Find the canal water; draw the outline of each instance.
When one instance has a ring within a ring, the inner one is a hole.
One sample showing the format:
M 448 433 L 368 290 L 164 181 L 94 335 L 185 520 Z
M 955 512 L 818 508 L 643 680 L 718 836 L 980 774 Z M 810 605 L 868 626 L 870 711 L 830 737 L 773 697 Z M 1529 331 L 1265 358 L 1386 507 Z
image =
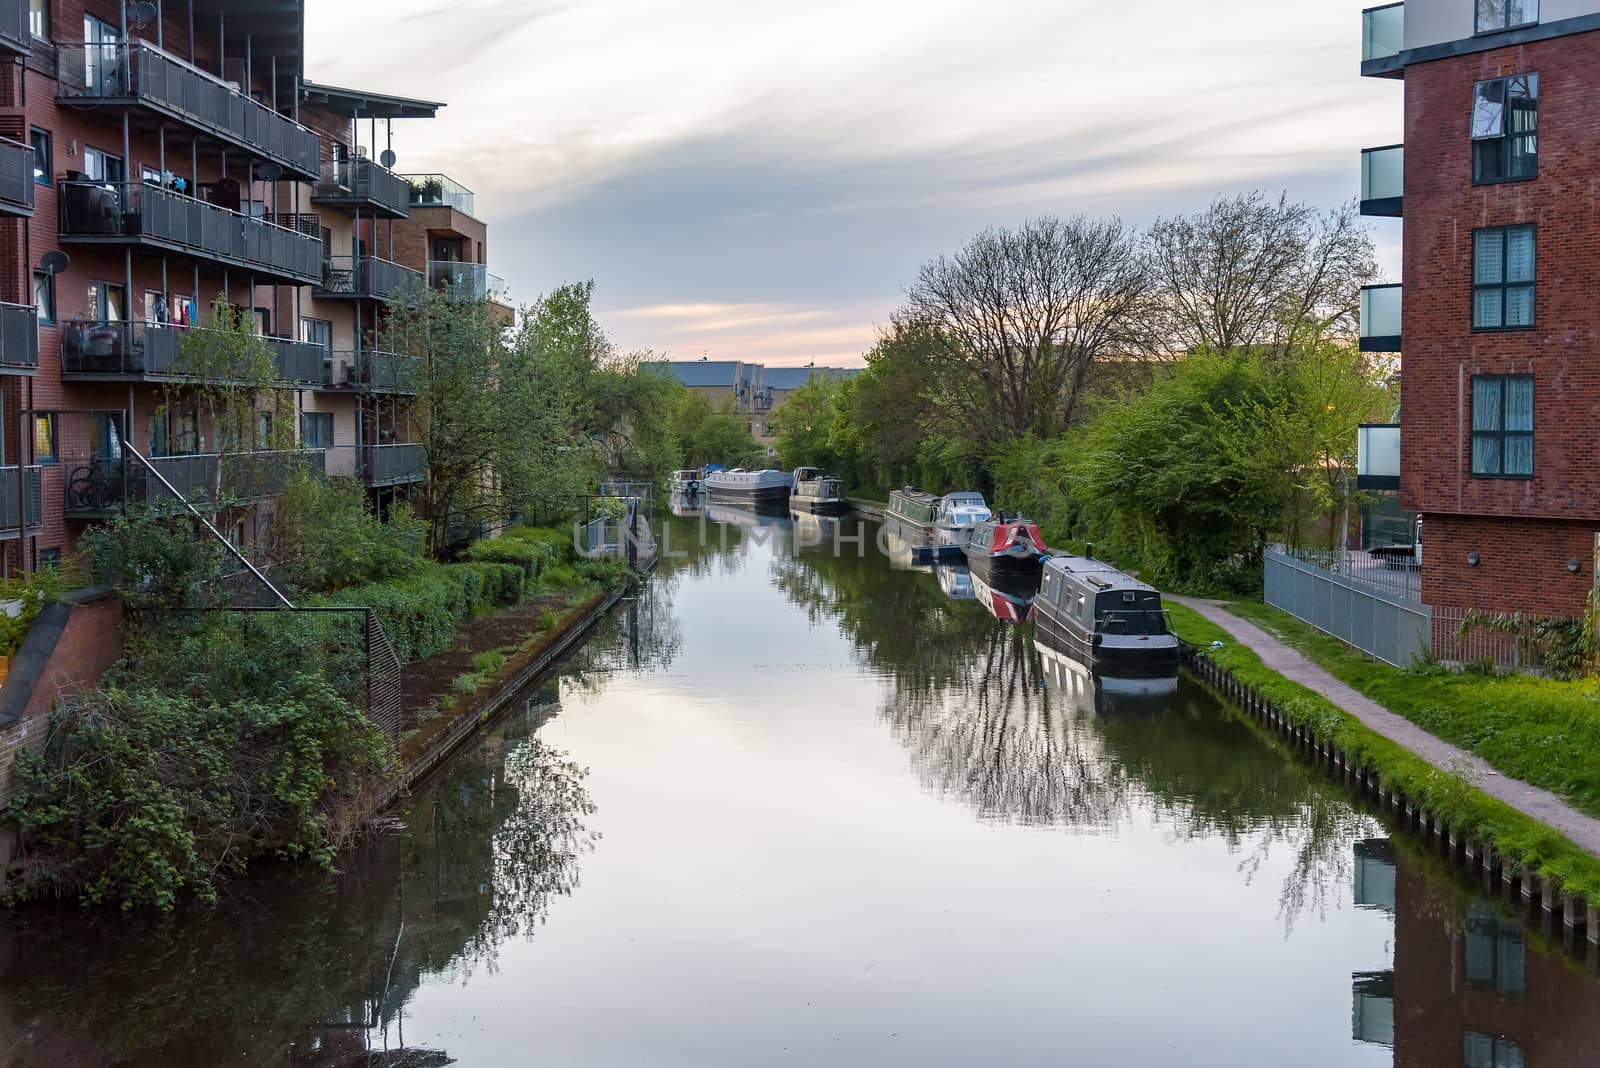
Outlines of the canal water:
M 0 917 L 0 1066 L 78 1066 L 789 1065 L 1569 1066 L 1600 1063 L 1600 989 L 1590 964 L 1572 959 L 1316 773 L 1301 766 L 1195 681 L 1091 680 L 1012 619 L 1017 605 L 955 567 L 916 570 L 883 555 L 872 535 L 835 547 L 828 524 L 741 520 L 724 531 L 688 516 L 667 522 L 659 571 L 555 680 L 526 694 L 417 795 L 391 828 L 343 860 L 340 874 L 271 872 L 230 885 L 220 906 L 164 918 L 45 909 Z

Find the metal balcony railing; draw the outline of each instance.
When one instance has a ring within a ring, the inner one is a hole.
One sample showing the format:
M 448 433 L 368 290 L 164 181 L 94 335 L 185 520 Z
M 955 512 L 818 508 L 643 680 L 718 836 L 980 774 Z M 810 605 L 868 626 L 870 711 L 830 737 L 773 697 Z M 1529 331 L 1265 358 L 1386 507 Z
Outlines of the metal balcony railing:
M 473 192 L 447 176 L 440 174 L 409 174 L 401 176 L 409 183 L 409 203 L 412 208 L 449 207 L 468 215 L 474 215 L 475 197 Z
M 1401 426 L 1394 424 L 1368 424 L 1358 427 L 1358 444 L 1357 488 L 1369 490 L 1399 490 L 1401 465 Z
M 467 300 L 490 300 L 503 305 L 510 302 L 509 290 L 503 278 L 489 273 L 484 265 L 452 260 L 429 260 L 428 265 L 428 283 L 431 288 L 437 289 Z
M 35 205 L 34 153 L 32 147 L 0 137 L 0 213 L 18 215 L 32 215 Z
M 316 291 L 318 297 L 339 297 L 384 300 L 409 290 L 420 289 L 424 276 L 419 272 L 377 257 L 369 256 L 336 256 L 327 258 L 323 264 L 321 281 Z
M 360 460 L 363 477 L 368 485 L 384 486 L 423 481 L 427 476 L 426 452 L 425 445 L 409 443 L 365 446 L 360 447 Z
M 189 329 L 185 326 L 141 322 L 70 321 L 61 325 L 62 372 L 69 376 L 133 376 L 181 379 L 192 377 L 180 356 L 182 340 Z M 319 344 L 269 336 L 260 339 L 272 350 L 280 382 L 296 385 L 320 385 L 324 380 L 324 351 Z
M 63 458 L 64 482 L 63 512 L 70 518 L 101 518 L 119 513 L 131 505 L 177 506 L 181 503 L 154 473 L 158 471 L 189 504 L 209 503 L 220 487 L 220 503 L 243 504 L 269 499 L 282 493 L 296 473 L 324 476 L 327 464 L 325 450 L 273 450 L 235 453 L 149 457 L 149 469 L 131 457 Z
M 1362 14 L 1362 61 L 1366 63 L 1394 58 L 1402 52 L 1404 47 L 1404 3 L 1395 3 L 1365 10 Z
M 1382 353 L 1402 351 L 1402 286 L 1398 284 L 1363 286 L 1360 296 L 1360 351 Z
M 250 270 L 293 284 L 311 284 L 322 278 L 323 244 L 320 239 L 197 199 L 148 182 L 102 183 L 83 180 L 60 183 L 60 233 L 63 240 L 117 244 L 150 244 Z
M 421 361 L 414 357 L 377 350 L 337 350 L 327 354 L 327 372 L 323 384 L 329 387 L 367 390 L 374 392 L 411 395 L 417 393 L 421 377 Z
M 16 535 L 19 531 L 19 515 L 25 510 L 27 530 L 36 530 L 42 526 L 42 468 L 36 465 L 25 468 L 22 482 L 23 498 L 19 501 L 19 470 L 16 465 L 0 467 L 0 535 Z
M 255 101 L 237 87 L 144 41 L 105 44 L 57 43 L 58 98 L 77 104 L 86 99 L 148 107 L 313 181 L 320 175 L 320 140 L 315 132 Z
M 0 50 L 26 55 L 31 49 L 30 8 L 28 0 L 0 0 Z
M 406 218 L 411 196 L 411 188 L 406 180 L 369 159 L 357 157 L 324 163 L 322 176 L 311 198 L 313 203 L 370 207 L 377 212 L 391 217 Z
M 30 373 L 37 370 L 39 349 L 36 311 L 33 306 L 0 303 L 0 373 Z
M 1400 144 L 1362 150 L 1361 191 L 1360 211 L 1362 215 L 1384 217 L 1401 217 L 1403 207 L 1403 159 L 1404 145 Z

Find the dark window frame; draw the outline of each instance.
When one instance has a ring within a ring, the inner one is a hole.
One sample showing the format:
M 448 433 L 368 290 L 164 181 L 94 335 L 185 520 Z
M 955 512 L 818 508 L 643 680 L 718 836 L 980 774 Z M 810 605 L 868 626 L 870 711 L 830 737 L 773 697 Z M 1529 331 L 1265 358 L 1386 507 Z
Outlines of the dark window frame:
M 1532 71 L 1475 82 L 1473 89 L 1472 109 L 1469 113 L 1469 128 L 1483 86 L 1501 84 L 1502 130 L 1497 136 L 1481 138 L 1469 136 L 1472 154 L 1473 185 L 1489 185 L 1536 180 L 1538 176 L 1538 126 L 1540 79 L 1538 72 Z M 1525 81 L 1529 92 L 1523 99 L 1532 100 L 1533 130 L 1513 132 L 1512 82 Z M 1525 157 L 1532 159 L 1532 173 L 1513 175 L 1514 148 L 1517 143 L 1531 137 L 1534 150 Z M 1495 151 L 1501 171 L 1501 176 L 1485 176 L 1479 149 Z
M 1537 426 L 1537 400 L 1535 376 L 1529 373 L 1470 374 L 1468 384 L 1470 401 L 1468 422 L 1469 434 L 1469 472 L 1474 479 L 1528 481 L 1534 477 L 1537 467 L 1532 452 Z M 1507 418 L 1507 382 L 1526 380 L 1533 389 L 1532 430 L 1505 430 Z M 1475 428 L 1476 385 L 1481 380 L 1494 380 L 1500 383 L 1499 397 L 1498 430 L 1480 430 Z M 1506 441 L 1514 438 L 1528 440 L 1530 447 L 1530 470 L 1526 474 L 1505 472 Z M 1495 438 L 1499 445 L 1499 472 L 1482 472 L 1476 469 L 1476 443 L 1479 438 Z
M 1538 244 L 1538 226 L 1532 223 L 1476 228 L 1472 231 L 1473 252 L 1472 263 L 1472 288 L 1471 315 L 1472 331 L 1476 333 L 1523 332 L 1536 329 L 1538 323 L 1537 306 L 1538 271 L 1537 266 Z M 1531 281 L 1523 282 L 1508 282 L 1506 278 L 1510 237 L 1514 231 L 1529 231 L 1533 238 L 1533 269 Z M 1501 241 L 1501 279 L 1495 283 L 1478 283 L 1477 278 L 1477 247 L 1479 234 L 1499 233 Z M 1531 298 L 1529 323 L 1524 324 L 1506 325 L 1508 296 L 1511 289 L 1529 289 Z M 1478 321 L 1478 293 L 1497 289 L 1501 295 L 1501 312 L 1499 325 L 1480 325 Z
M 51 42 L 52 18 L 52 0 L 39 0 L 40 18 L 42 33 L 35 32 L 33 26 L 34 3 L 30 2 L 29 7 L 29 26 L 30 36 L 35 40 Z
M 42 279 L 45 283 L 47 292 L 46 303 L 48 307 L 44 313 L 38 315 L 38 322 L 42 325 L 54 325 L 57 320 L 57 297 L 55 281 L 55 275 L 50 272 L 36 269 L 32 274 L 34 290 L 34 305 L 38 314 L 38 307 L 37 286 Z
M 1498 25 L 1486 27 L 1482 26 L 1482 15 L 1481 0 L 1474 0 L 1474 37 L 1479 37 L 1503 33 L 1513 30 L 1538 25 L 1540 20 L 1538 8 L 1538 0 L 1523 0 L 1525 8 L 1530 1 L 1535 7 L 1534 17 L 1521 22 L 1513 23 L 1509 21 L 1510 15 L 1509 0 L 1504 3 L 1505 21 Z
M 301 411 L 301 436 L 298 444 L 301 449 L 329 449 L 333 448 L 334 422 L 332 412 L 310 411 Z M 311 441 L 312 436 L 307 432 L 312 425 L 319 425 L 327 429 L 327 442 L 321 444 Z
M 29 131 L 30 147 L 34 149 L 35 185 L 48 186 L 53 185 L 53 138 L 51 132 L 39 127 L 30 127 Z

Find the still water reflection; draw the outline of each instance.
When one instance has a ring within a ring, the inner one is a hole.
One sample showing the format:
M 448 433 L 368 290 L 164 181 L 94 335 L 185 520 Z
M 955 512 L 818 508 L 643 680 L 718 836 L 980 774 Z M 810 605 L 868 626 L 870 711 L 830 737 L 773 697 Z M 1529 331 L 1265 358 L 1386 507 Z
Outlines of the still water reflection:
M 166 919 L 38 910 L 0 919 L 0 1067 L 44 1065 L 813 1065 L 1585 1065 L 1600 1051 L 1600 983 L 1318 777 L 1302 770 L 1192 680 L 1096 680 L 982 603 L 958 569 L 890 569 L 870 537 L 835 556 L 830 526 L 795 528 L 737 517 L 724 550 L 715 524 L 701 546 L 697 515 L 674 519 L 665 546 L 680 551 L 555 682 L 525 696 L 334 876 L 282 873 L 239 883 L 219 908 Z

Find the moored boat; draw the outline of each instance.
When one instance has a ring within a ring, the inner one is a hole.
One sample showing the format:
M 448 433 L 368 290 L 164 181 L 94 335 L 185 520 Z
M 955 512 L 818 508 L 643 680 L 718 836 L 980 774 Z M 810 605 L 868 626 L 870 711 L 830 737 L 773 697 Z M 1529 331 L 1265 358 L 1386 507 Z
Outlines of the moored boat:
M 786 508 L 792 489 L 792 478 L 789 474 L 775 470 L 747 471 L 742 468 L 729 471 L 719 471 L 706 475 L 702 488 L 710 501 L 756 508 Z
M 974 573 L 970 579 L 975 598 L 982 605 L 997 619 L 1004 623 L 1021 624 L 1032 618 L 1033 595 L 1021 589 L 1007 589 L 1004 585 L 993 586 Z
M 892 491 L 885 510 L 885 523 L 896 523 L 902 527 L 920 529 L 930 536 L 935 523 L 939 498 L 910 486 L 900 490 Z
M 821 470 L 813 467 L 803 467 L 795 470 L 792 476 L 793 488 L 789 501 L 791 511 L 814 513 L 820 515 L 843 515 L 849 508 L 841 479 L 825 475 Z
M 1096 671 L 1104 667 L 1166 671 L 1178 664 L 1179 646 L 1162 605 L 1160 594 L 1152 587 L 1100 561 L 1089 557 L 1057 556 L 1045 561 L 1039 593 L 1035 602 L 1035 617 L 1039 630 L 1086 661 Z
M 1096 671 L 1082 656 L 1036 625 L 1034 643 L 1048 688 L 1064 696 L 1081 711 L 1103 715 L 1120 714 L 1137 715 L 1160 711 L 1179 688 L 1179 673 L 1176 663 L 1143 670 L 1117 667 Z
M 959 543 L 974 574 L 992 581 L 995 576 L 1030 578 L 1039 576 L 1042 561 L 1049 554 L 1037 526 L 1026 520 L 998 517 L 969 524 L 961 529 Z
M 672 493 L 687 496 L 692 496 L 701 492 L 705 475 L 701 469 L 684 469 L 673 472 L 670 482 Z

